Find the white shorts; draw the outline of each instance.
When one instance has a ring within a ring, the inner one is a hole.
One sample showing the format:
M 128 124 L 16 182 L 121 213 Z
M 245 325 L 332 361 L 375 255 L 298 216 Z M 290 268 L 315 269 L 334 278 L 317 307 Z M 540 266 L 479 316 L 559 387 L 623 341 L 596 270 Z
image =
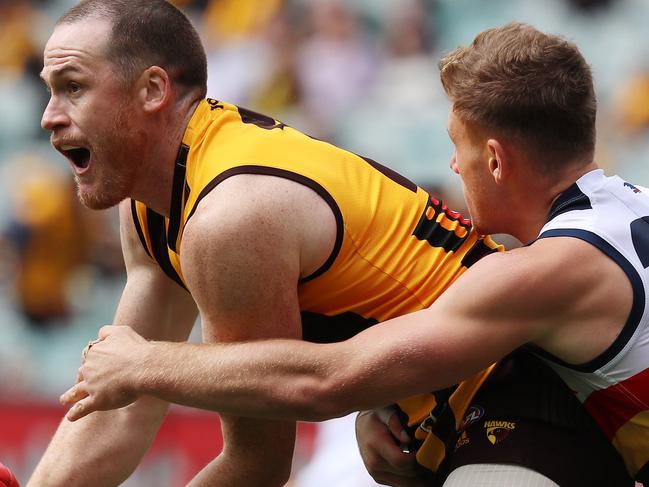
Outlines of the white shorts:
M 499 464 L 474 464 L 459 467 L 452 472 L 444 483 L 442 487 L 560 487 L 556 483 L 543 475 L 533 470 L 523 467 L 515 465 Z

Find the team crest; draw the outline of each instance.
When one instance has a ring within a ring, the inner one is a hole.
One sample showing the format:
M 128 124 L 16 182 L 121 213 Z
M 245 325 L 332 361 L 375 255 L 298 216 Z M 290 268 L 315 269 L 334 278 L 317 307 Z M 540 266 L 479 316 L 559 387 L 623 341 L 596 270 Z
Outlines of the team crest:
M 486 431 L 487 439 L 494 445 L 501 442 L 508 437 L 511 432 L 515 429 L 516 423 L 507 421 L 487 421 L 483 424 Z

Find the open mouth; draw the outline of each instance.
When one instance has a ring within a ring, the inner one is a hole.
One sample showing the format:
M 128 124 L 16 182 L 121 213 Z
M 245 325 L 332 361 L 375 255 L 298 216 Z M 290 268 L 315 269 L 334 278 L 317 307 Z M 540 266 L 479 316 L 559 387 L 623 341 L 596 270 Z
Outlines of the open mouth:
M 62 151 L 71 162 L 77 167 L 81 169 L 84 169 L 88 167 L 90 162 L 90 152 L 87 148 L 70 146 L 63 146 Z

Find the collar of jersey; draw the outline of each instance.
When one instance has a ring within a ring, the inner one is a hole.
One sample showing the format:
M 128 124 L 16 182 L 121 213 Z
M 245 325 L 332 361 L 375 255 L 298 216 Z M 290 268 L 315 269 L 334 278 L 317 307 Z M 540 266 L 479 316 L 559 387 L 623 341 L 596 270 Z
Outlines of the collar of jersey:
M 167 234 L 168 247 L 177 254 L 182 233 L 181 231 L 182 217 L 184 212 L 186 201 L 186 167 L 189 150 L 196 142 L 201 135 L 198 128 L 204 125 L 203 122 L 210 112 L 212 108 L 206 100 L 201 100 L 194 111 L 183 136 L 182 142 L 177 155 L 175 163 L 172 184 L 172 190 L 169 222 Z
M 201 100 L 197 106 L 188 124 L 182 139 L 182 144 L 192 147 L 201 135 L 198 127 L 203 127 L 205 118 L 208 117 L 211 111 L 211 107 L 206 100 Z

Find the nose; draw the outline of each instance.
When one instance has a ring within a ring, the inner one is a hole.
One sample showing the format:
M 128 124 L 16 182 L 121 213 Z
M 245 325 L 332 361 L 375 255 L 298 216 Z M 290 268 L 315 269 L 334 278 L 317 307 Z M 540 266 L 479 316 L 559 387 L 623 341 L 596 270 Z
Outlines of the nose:
M 41 121 L 41 126 L 44 130 L 53 131 L 56 129 L 69 124 L 69 118 L 61 107 L 56 98 L 52 95 L 43 113 Z
M 458 152 L 454 151 L 450 160 L 449 165 L 450 168 L 454 173 L 459 174 L 459 170 L 457 166 L 457 153 Z

